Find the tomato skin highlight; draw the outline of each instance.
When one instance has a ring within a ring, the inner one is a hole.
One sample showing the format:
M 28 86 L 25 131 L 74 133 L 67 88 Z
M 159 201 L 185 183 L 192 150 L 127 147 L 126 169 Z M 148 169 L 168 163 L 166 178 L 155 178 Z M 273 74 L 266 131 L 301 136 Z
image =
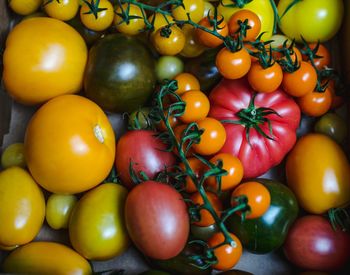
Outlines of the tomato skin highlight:
M 127 198 L 125 206 L 125 212 L 126 226 L 129 233 L 130 237 L 134 243 L 145 255 L 154 259 L 165 260 L 176 256 L 182 251 L 186 244 L 189 233 L 189 218 L 186 204 L 183 200 L 182 196 L 171 186 L 153 181 L 148 181 L 141 183 L 131 190 Z

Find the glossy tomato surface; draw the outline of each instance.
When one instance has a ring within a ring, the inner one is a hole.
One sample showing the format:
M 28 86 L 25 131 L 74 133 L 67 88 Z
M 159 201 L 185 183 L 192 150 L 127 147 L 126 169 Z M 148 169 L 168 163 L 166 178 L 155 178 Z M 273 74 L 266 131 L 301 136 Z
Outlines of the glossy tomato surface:
M 28 167 L 35 180 L 43 187 L 50 192 L 65 194 L 71 194 L 85 191 L 99 184 L 105 179 L 113 165 L 115 153 L 115 136 L 111 125 L 105 113 L 93 102 L 86 98 L 75 95 L 65 95 L 53 99 L 46 103 L 36 112 L 27 126 L 25 138 L 25 155 Z
M 126 226 L 130 236 L 137 248 L 147 256 L 155 259 L 164 260 L 177 256 L 185 247 L 189 233 L 189 217 L 186 204 L 180 194 L 172 186 L 152 181 L 148 181 L 141 183 L 131 190 L 126 200 L 125 211 Z
M 272 167 L 280 163 L 296 142 L 296 129 L 298 128 L 300 120 L 300 109 L 292 98 L 286 95 L 280 88 L 274 92 L 266 94 L 261 93 L 257 94 L 250 88 L 246 78 L 236 80 L 230 80 L 224 79 L 213 89 L 209 97 L 211 103 L 211 107 L 209 115 L 219 120 L 227 120 L 223 123 L 225 128 L 227 136 L 226 142 L 220 152 L 230 153 L 238 157 L 242 162 L 244 169 L 244 178 L 249 178 L 256 177 L 262 174 Z M 242 116 L 238 113 L 243 110 L 247 110 L 254 97 L 255 108 L 249 114 L 245 113 L 253 120 L 261 122 L 255 124 L 263 131 L 261 132 L 252 126 L 247 136 L 248 124 L 242 124 Z M 260 119 L 258 112 L 259 108 L 270 108 L 278 114 L 269 114 L 265 117 L 270 121 L 271 129 L 271 133 L 269 127 L 269 123 Z M 228 119 L 232 123 L 227 123 Z

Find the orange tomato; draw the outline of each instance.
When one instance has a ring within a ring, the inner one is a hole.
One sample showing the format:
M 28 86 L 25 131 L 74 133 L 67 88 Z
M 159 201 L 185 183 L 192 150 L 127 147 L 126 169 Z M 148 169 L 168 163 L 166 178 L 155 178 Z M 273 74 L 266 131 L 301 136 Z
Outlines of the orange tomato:
M 196 35 L 198 39 L 199 42 L 205 46 L 210 48 L 214 48 L 219 46 L 223 44 L 223 40 L 208 32 L 200 29 L 201 28 L 197 28 L 196 31 Z M 220 22 L 222 23 L 217 24 L 216 28 L 216 32 L 222 36 L 225 37 L 227 36 L 229 32 L 228 27 L 225 21 Z M 200 20 L 198 24 L 212 31 L 214 30 L 214 23 L 210 21 L 213 20 L 213 16 L 209 21 L 208 17 L 205 17 Z M 217 20 L 218 22 L 222 19 L 218 18 Z
M 27 165 L 33 177 L 42 187 L 51 192 L 55 193 L 70 194 L 82 192 L 92 188 L 102 182 L 109 173 L 113 165 L 115 153 L 115 138 L 113 130 L 105 113 L 93 102 L 83 97 L 75 95 L 65 95 L 53 99 L 42 106 L 34 115 L 28 125 L 26 132 L 24 145 Z
M 241 78 L 249 72 L 251 65 L 251 59 L 250 55 L 247 50 L 243 47 L 240 51 L 232 52 L 226 48 L 222 48 L 219 52 L 216 57 L 216 66 L 221 75 L 228 79 L 236 79 Z
M 289 55 L 291 63 L 295 63 L 297 59 L 298 63 L 300 63 L 303 59 L 300 50 L 296 47 L 292 47 L 291 49 L 289 48 L 285 51 L 288 51 L 288 53 L 284 53 L 279 51 L 273 51 L 272 54 L 273 58 L 277 61 L 278 59 L 279 61 L 282 60 L 289 61 L 288 57 L 285 55 Z M 281 48 L 282 46 L 278 47 Z
M 236 157 L 230 154 L 226 153 L 220 153 L 211 158 L 210 161 L 211 163 L 215 163 L 219 160 L 223 161 L 223 166 L 222 168 L 227 171 L 228 174 L 221 177 L 221 190 L 225 191 L 233 188 L 240 183 L 243 177 L 243 166 L 240 160 Z M 206 183 L 216 191 L 218 188 L 218 183 L 215 177 L 209 177 L 206 182 Z
M 194 173 L 199 180 L 201 176 L 202 176 L 202 174 L 206 168 L 206 165 L 196 157 L 192 157 L 187 159 L 189 165 Z M 187 176 L 185 180 L 185 191 L 189 193 L 192 193 L 197 191 L 196 185 L 194 183 L 190 176 Z M 186 171 L 184 163 L 180 163 L 179 166 L 181 169 L 181 170 L 185 172 Z
M 322 116 L 324 114 L 331 108 L 332 100 L 332 95 L 330 89 L 327 88 L 324 92 L 319 92 L 315 91 L 307 94 L 302 97 L 297 98 L 297 102 L 300 108 L 303 113 L 309 116 L 316 117 Z
M 169 116 L 167 120 L 169 124 L 172 128 L 176 127 L 180 122 L 178 118 L 179 117 L 174 116 L 170 115 L 172 116 Z M 161 131 L 166 131 L 167 129 L 165 123 L 162 121 L 160 121 L 160 123 L 156 125 L 157 129 Z M 164 112 L 165 116 L 167 116 L 167 111 Z
M 195 225 L 203 227 L 209 226 L 215 223 L 215 221 L 213 217 L 209 211 L 205 209 L 202 209 L 199 211 L 200 215 L 200 221 L 192 223 Z M 219 198 L 216 194 L 210 192 L 206 192 L 208 199 L 216 214 L 220 217 L 222 209 L 223 209 L 222 204 Z M 197 193 L 192 194 L 190 198 L 194 204 L 196 204 L 200 206 L 204 204 L 203 198 L 202 197 L 199 192 L 195 192 Z
M 154 34 L 152 37 L 152 42 L 155 48 L 159 54 L 164 55 L 175 55 L 181 52 L 185 46 L 186 38 L 184 34 L 180 28 L 175 25 L 172 25 L 171 27 L 167 29 L 170 33 L 168 36 L 163 36 L 163 33 L 167 31 L 162 28 L 158 29 Z
M 238 11 L 231 16 L 228 22 L 228 26 L 230 35 L 233 36 L 237 36 L 241 30 L 242 26 L 246 26 L 246 31 L 242 33 L 245 34 L 242 39 L 245 41 L 254 41 L 257 37 L 259 34 L 261 30 L 261 22 L 258 16 L 253 12 L 249 10 L 244 10 L 244 9 Z
M 179 117 L 182 122 L 186 123 L 195 122 L 199 120 L 203 119 L 208 115 L 210 107 L 209 99 L 208 98 L 203 92 L 194 90 L 193 91 L 189 91 L 185 93 L 181 96 L 182 101 L 186 103 L 185 112 Z
M 255 91 L 263 93 L 269 93 L 274 91 L 281 85 L 283 78 L 283 72 L 280 65 L 276 61 L 272 66 L 265 68 L 258 62 L 253 62 L 247 75 L 248 81 L 251 86 Z
M 176 91 L 176 93 L 180 95 L 188 91 L 195 90 L 200 90 L 200 84 L 198 80 L 193 74 L 187 73 L 180 73 L 173 79 L 177 81 L 178 88 Z
M 174 128 L 174 132 L 176 139 L 178 141 L 179 145 L 184 131 L 187 127 L 189 125 L 183 124 L 181 125 L 179 125 Z M 184 153 L 189 142 L 187 141 L 183 144 L 182 149 Z M 193 152 L 193 148 L 191 147 L 186 154 L 186 156 L 190 156 Z M 178 155 L 178 151 L 175 147 L 174 149 L 174 153 Z
M 323 67 L 330 66 L 331 62 L 331 56 L 330 52 L 323 44 L 319 44 L 319 47 L 315 54 L 316 56 L 320 56 L 318 57 L 314 57 L 314 64 L 318 70 L 323 69 L 325 68 Z M 316 48 L 317 44 L 318 43 L 311 43 L 313 44 L 309 44 L 310 49 L 313 50 Z M 303 55 L 303 60 L 311 62 L 308 57 L 309 56 Z

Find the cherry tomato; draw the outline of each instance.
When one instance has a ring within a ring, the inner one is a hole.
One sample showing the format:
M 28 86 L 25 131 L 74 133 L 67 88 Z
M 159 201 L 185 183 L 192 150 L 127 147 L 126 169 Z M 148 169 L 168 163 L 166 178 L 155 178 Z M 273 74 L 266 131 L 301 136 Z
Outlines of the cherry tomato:
M 22 15 L 28 15 L 35 12 L 39 8 L 42 3 L 42 0 L 12 0 L 7 2 L 9 2 L 9 7 L 16 13 Z
M 177 20 L 188 20 L 188 15 L 190 16 L 191 20 L 197 23 L 198 22 L 203 18 L 204 10 L 204 1 L 202 0 L 183 0 L 182 2 L 184 6 L 173 7 L 172 12 L 173 17 Z
M 159 29 L 168 25 L 171 23 L 174 23 L 174 20 L 172 16 L 168 15 L 164 15 L 156 12 L 157 13 L 153 13 L 148 19 L 149 22 L 153 23 L 154 28 L 152 32 L 152 35 Z
M 201 136 L 199 144 L 193 144 L 193 149 L 198 153 L 204 155 L 211 155 L 216 153 L 222 148 L 225 143 L 226 139 L 226 132 L 224 127 L 221 122 L 213 118 L 207 117 L 197 122 L 199 129 L 204 129 L 204 133 Z
M 210 48 L 214 48 L 219 46 L 223 44 L 223 40 L 206 31 L 202 30 L 198 27 L 196 30 L 196 36 L 199 42 L 205 46 Z M 219 17 L 217 20 L 218 22 L 222 20 L 222 22 L 218 24 L 217 23 L 216 29 L 217 33 L 218 33 L 224 37 L 226 37 L 227 36 L 229 31 L 226 22 Z M 205 17 L 200 20 L 198 24 L 208 29 L 213 31 L 214 29 L 214 22 L 212 22 L 213 18 L 211 15 L 210 20 L 207 18 L 209 17 Z
M 180 73 L 182 73 L 184 69 L 184 64 L 182 60 L 179 57 L 175 56 L 162 56 L 157 60 L 155 69 L 156 73 L 156 76 L 158 81 L 162 81 L 165 79 L 171 79 L 173 78 Z
M 167 120 L 171 127 L 171 128 L 175 128 L 176 126 L 180 124 L 180 122 L 178 118 L 178 117 L 170 115 Z M 156 125 L 157 129 L 161 131 L 166 131 L 167 129 L 167 128 L 163 121 L 160 122 L 160 123 Z M 168 111 L 165 111 L 164 113 L 166 117 L 167 115 Z
M 261 22 L 258 16 L 253 12 L 249 10 L 240 10 L 232 15 L 229 20 L 227 25 L 228 25 L 230 35 L 233 36 L 237 36 L 241 29 L 246 27 L 243 38 L 243 41 L 254 41 L 257 37 L 259 34 L 261 30 Z
M 251 58 L 247 50 L 243 47 L 240 51 L 232 52 L 226 48 L 222 48 L 219 52 L 216 57 L 216 65 L 221 75 L 228 79 L 236 79 L 241 78 L 249 72 L 251 65 Z
M 46 220 L 50 227 L 54 229 L 63 229 L 68 227 L 68 222 L 72 211 L 78 199 L 73 195 L 67 195 L 51 194 L 47 201 L 46 206 Z
M 185 45 L 186 40 L 185 36 L 180 28 L 175 25 L 170 26 L 172 27 L 166 27 L 160 28 L 156 31 L 152 37 L 152 42 L 158 53 L 162 55 L 175 55 L 181 52 L 183 49 Z
M 254 219 L 260 217 L 268 210 L 270 206 L 271 198 L 270 194 L 267 188 L 262 184 L 258 182 L 253 181 L 243 183 L 236 188 L 234 190 L 232 194 L 232 202 L 233 206 L 235 205 L 234 198 L 241 196 L 246 196 L 248 200 L 248 204 L 250 209 L 246 216 L 246 219 Z
M 285 53 L 278 51 L 273 51 L 273 53 L 272 54 L 274 59 L 280 61 L 280 60 L 291 61 L 293 63 L 297 62 L 295 61 L 297 60 L 299 64 L 303 59 L 302 55 L 300 51 L 297 47 L 293 47 L 291 48 L 292 49 L 288 48 L 288 53 L 290 58 L 290 60 L 287 57 Z M 279 47 L 276 48 L 282 48 L 283 46 L 283 45 Z M 288 43 L 287 46 L 288 47 Z
M 181 95 L 186 92 L 192 90 L 200 90 L 200 84 L 198 80 L 193 74 L 187 73 L 180 73 L 173 79 L 177 81 L 178 90 L 177 88 L 176 92 L 177 94 Z
M 7 168 L 13 166 L 19 166 L 23 168 L 26 167 L 26 163 L 24 155 L 24 144 L 22 143 L 14 143 L 5 148 L 1 156 L 1 165 L 3 168 Z
M 128 15 L 131 16 L 142 17 L 140 18 L 129 18 L 128 22 L 125 22 L 122 17 L 123 11 L 126 12 L 128 5 L 127 3 L 124 4 L 120 6 L 119 4 L 115 12 L 114 19 L 114 24 L 117 30 L 122 33 L 130 35 L 135 35 L 139 34 L 141 30 L 145 29 L 145 23 L 143 18 L 142 11 L 139 7 L 133 4 L 129 5 L 129 11 Z
M 243 166 L 241 162 L 238 158 L 231 154 L 227 153 L 219 153 L 212 158 L 211 157 L 210 162 L 215 163 L 219 160 L 223 161 L 223 166 L 222 168 L 227 171 L 228 174 L 221 177 L 221 190 L 225 191 L 233 188 L 240 183 L 243 177 Z M 218 187 L 218 183 L 215 177 L 211 177 L 207 179 L 206 183 L 216 191 L 217 191 Z
M 203 119 L 208 115 L 210 107 L 209 100 L 208 98 L 203 92 L 194 90 L 192 91 L 188 91 L 181 95 L 181 97 L 182 101 L 186 103 L 185 112 L 178 118 L 180 118 L 182 122 L 186 123 L 195 122 Z
M 204 227 L 209 226 L 215 223 L 215 221 L 213 217 L 209 211 L 205 209 L 202 209 L 199 211 L 200 215 L 200 220 L 193 223 L 195 225 Z M 210 192 L 206 192 L 207 196 L 208 199 L 216 214 L 220 217 L 223 207 L 220 198 L 214 193 Z M 196 192 L 191 195 L 190 199 L 195 205 L 202 206 L 204 203 L 203 199 L 199 192 Z
M 184 131 L 187 127 L 189 125 L 183 124 L 174 128 L 174 132 L 176 139 L 178 141 L 179 145 Z M 189 142 L 188 141 L 184 143 L 182 147 L 183 152 L 185 152 L 187 146 Z M 186 154 L 186 156 L 190 156 L 193 152 L 193 148 L 191 147 Z M 176 148 L 174 148 L 174 153 L 178 154 L 178 152 Z
M 258 62 L 254 62 L 251 67 L 248 73 L 247 78 L 249 83 L 255 91 L 263 93 L 269 93 L 274 91 L 278 89 L 278 88 L 282 82 L 283 78 L 283 72 L 280 65 L 276 61 L 272 66 L 265 68 Z
M 189 165 L 198 179 L 200 179 L 201 176 L 204 171 L 205 171 L 206 167 L 204 163 L 197 158 L 196 157 L 192 157 L 187 159 Z M 193 193 L 193 192 L 197 191 L 197 189 L 193 181 L 190 176 L 187 176 L 185 180 L 185 191 L 189 193 Z M 186 171 L 184 163 L 180 163 L 179 166 L 181 169 L 181 170 L 185 172 Z
M 335 113 L 327 113 L 321 117 L 316 123 L 314 127 L 315 132 L 320 133 L 322 133 L 331 137 L 331 138 L 339 143 L 342 143 L 345 139 L 347 135 L 348 129 L 347 123 L 342 117 Z
M 303 113 L 309 116 L 316 117 L 322 116 L 324 114 L 330 109 L 332 102 L 332 95 L 329 89 L 328 88 L 323 92 L 319 92 L 315 91 L 307 94 L 297 99 L 297 102 L 300 108 Z
M 182 30 L 186 38 L 185 46 L 184 47 L 180 54 L 182 56 L 191 58 L 192 57 L 196 57 L 203 53 L 205 49 L 205 45 L 204 47 L 198 40 L 196 36 L 196 29 L 192 26 L 188 24 L 185 24 L 182 28 Z
M 49 16 L 63 21 L 67 21 L 73 19 L 77 13 L 79 8 L 79 5 L 78 0 L 45 0 L 43 4 L 44 8 L 44 10 Z
M 87 28 L 95 31 L 99 31 L 106 30 L 112 24 L 114 17 L 114 10 L 112 4 L 107 0 L 100 0 L 99 2 L 91 0 L 88 0 L 89 6 L 85 1 L 82 5 L 80 12 L 80 18 L 82 22 Z
M 340 96 L 336 94 L 335 82 L 331 80 L 329 83 L 328 88 L 329 88 L 332 95 L 332 100 L 331 109 L 335 109 L 338 108 L 344 104 L 344 97 Z
M 282 86 L 286 93 L 292 96 L 297 97 L 301 97 L 307 94 L 312 92 L 315 88 L 317 83 L 317 74 L 315 70 L 312 65 L 304 61 L 301 61 L 299 69 L 291 73 L 287 72 L 283 74 Z
M 239 239 L 234 235 L 230 233 L 231 237 L 235 243 L 234 245 L 225 244 L 214 249 L 214 253 L 217 259 L 217 263 L 212 265 L 213 268 L 219 270 L 228 270 L 234 267 L 238 262 L 242 254 L 242 245 Z M 208 246 L 212 248 L 224 242 L 225 239 L 223 233 L 219 232 L 213 235 L 208 241 Z

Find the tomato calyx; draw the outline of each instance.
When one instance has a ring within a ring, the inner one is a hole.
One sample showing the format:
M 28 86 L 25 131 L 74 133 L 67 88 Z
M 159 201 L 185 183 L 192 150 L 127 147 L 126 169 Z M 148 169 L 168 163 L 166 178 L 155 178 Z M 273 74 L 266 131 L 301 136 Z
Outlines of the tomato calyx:
M 192 265 L 202 270 L 205 270 L 217 263 L 217 259 L 214 252 L 214 249 L 209 247 L 209 245 L 205 242 L 201 240 L 193 240 L 189 242 L 189 245 L 196 245 L 200 247 L 201 252 L 194 255 L 189 255 L 189 259 L 190 259 Z
M 331 208 L 328 212 L 327 214 L 334 231 L 338 230 L 339 229 L 342 231 L 349 232 L 350 230 L 350 211 L 349 207 L 340 207 L 336 208 Z
M 98 20 L 98 14 L 103 11 L 107 10 L 107 8 L 100 8 L 99 6 L 100 0 L 91 0 L 90 2 L 86 0 L 83 0 L 84 3 L 89 7 L 89 11 L 88 11 L 83 14 L 93 14 L 96 20 L 97 18 Z
M 229 4 L 222 3 L 224 2 L 222 1 L 219 2 L 225 7 L 235 8 L 236 7 L 242 8 L 247 4 L 253 1 L 251 0 L 234 0 L 230 1 L 233 3 Z

